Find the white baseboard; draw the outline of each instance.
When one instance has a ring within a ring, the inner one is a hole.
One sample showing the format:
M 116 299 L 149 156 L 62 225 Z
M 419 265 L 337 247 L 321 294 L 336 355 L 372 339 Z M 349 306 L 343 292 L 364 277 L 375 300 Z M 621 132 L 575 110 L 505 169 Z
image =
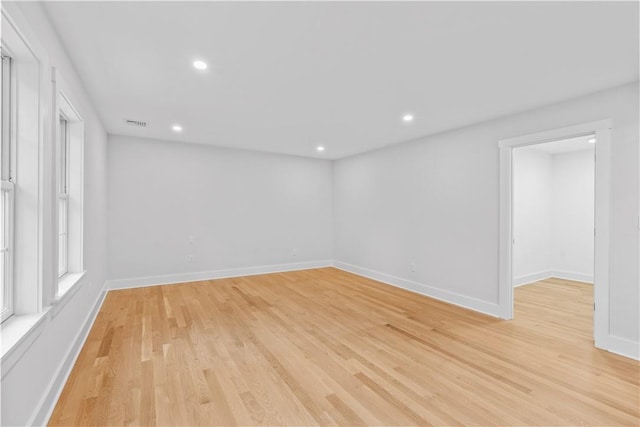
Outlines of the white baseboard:
M 606 350 L 613 353 L 637 360 L 640 360 L 640 343 L 624 338 L 612 335 L 607 336 L 607 346 Z
M 317 268 L 329 267 L 333 265 L 331 260 L 316 261 L 262 266 L 220 270 L 169 275 L 141 277 L 126 279 L 108 280 L 106 284 L 106 290 L 124 289 L 160 285 L 199 281 L 264 274 L 293 271 Z
M 495 317 L 500 317 L 501 312 L 498 304 L 463 295 L 424 284 L 400 278 L 384 273 L 357 266 L 343 262 L 334 260 L 334 267 L 352 273 L 394 286 L 436 299 L 452 304 L 483 313 Z
M 103 303 L 106 295 L 105 282 L 92 308 L 87 315 L 72 344 L 47 388 L 48 391 L 42 397 L 28 425 L 34 426 L 47 424 L 61 393 L 74 366 L 77 359 Z
M 549 278 L 553 276 L 551 271 L 547 270 L 548 271 L 543 271 L 529 274 L 513 278 L 513 286 L 516 287 L 532 283 Z
M 588 274 L 573 272 L 558 270 L 547 270 L 517 277 L 513 279 L 513 286 L 516 287 L 532 283 L 549 278 L 556 278 L 584 282 L 593 284 L 593 274 Z
M 552 277 L 563 279 L 583 282 L 593 284 L 594 280 L 593 274 L 587 274 L 574 272 L 557 270 L 552 270 Z

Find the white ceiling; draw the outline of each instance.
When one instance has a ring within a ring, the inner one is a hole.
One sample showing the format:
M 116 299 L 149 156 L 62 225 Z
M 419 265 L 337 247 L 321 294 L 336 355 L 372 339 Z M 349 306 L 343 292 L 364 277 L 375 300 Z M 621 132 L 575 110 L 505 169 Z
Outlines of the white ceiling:
M 595 135 L 588 135 L 565 139 L 523 147 L 526 149 L 541 151 L 552 154 L 558 154 L 576 151 L 589 150 L 594 150 L 596 145 L 587 141 L 591 139 L 595 139 Z
M 167 2 L 45 2 L 45 8 L 77 68 L 109 133 L 198 143 L 334 159 L 578 96 L 638 79 L 638 2 Z M 138 129 L 124 125 L 124 118 L 148 121 L 148 128 Z M 210 63 L 207 72 L 196 72 L 191 63 L 198 57 Z M 404 112 L 414 113 L 416 120 L 408 126 L 400 120 Z M 185 128 L 181 135 L 173 133 L 170 126 L 178 122 Z M 316 153 L 318 143 L 327 147 L 324 153 Z

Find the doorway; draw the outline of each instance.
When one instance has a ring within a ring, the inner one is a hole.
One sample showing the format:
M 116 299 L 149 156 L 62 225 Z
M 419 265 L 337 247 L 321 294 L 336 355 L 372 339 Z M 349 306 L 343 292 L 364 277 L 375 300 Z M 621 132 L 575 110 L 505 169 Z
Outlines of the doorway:
M 523 243 L 514 241 L 514 211 L 516 199 L 514 195 L 514 151 L 526 147 L 530 149 L 541 148 L 542 144 L 563 140 L 586 141 L 595 138 L 595 204 L 594 214 L 593 295 L 594 304 L 593 333 L 596 347 L 606 349 L 609 327 L 609 300 L 608 296 L 609 284 L 609 182 L 610 132 L 611 124 L 609 120 L 604 120 L 507 139 L 499 142 L 500 154 L 500 267 L 499 302 L 502 319 L 512 319 L 514 315 L 514 283 L 514 272 L 517 273 L 521 265 L 514 265 L 514 244 Z
M 596 139 L 594 133 L 581 136 L 515 148 L 513 154 L 513 255 L 512 281 L 514 288 L 514 317 L 519 320 L 530 321 L 533 328 L 540 333 L 555 335 L 572 342 L 591 341 L 593 336 L 594 211 L 594 171 Z

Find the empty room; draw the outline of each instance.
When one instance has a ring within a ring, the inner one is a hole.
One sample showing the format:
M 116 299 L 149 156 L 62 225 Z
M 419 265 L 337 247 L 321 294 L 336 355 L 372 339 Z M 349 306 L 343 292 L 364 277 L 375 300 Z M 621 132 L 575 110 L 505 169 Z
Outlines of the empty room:
M 638 1 L 541 2 L 479 1 L 1 1 L 1 103 L 0 424 L 4 426 L 318 426 L 640 426 L 640 6 Z

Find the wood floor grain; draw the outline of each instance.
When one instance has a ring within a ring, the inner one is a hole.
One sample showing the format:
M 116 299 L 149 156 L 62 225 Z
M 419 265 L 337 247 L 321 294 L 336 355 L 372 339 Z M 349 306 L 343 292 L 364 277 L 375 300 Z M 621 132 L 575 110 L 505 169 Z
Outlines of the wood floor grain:
M 50 425 L 246 425 L 388 425 L 599 425 L 639 425 L 639 362 L 595 349 L 592 342 L 592 290 L 588 284 L 552 279 L 516 288 L 515 321 L 502 321 L 331 268 L 115 291 L 109 292 L 51 418 Z

